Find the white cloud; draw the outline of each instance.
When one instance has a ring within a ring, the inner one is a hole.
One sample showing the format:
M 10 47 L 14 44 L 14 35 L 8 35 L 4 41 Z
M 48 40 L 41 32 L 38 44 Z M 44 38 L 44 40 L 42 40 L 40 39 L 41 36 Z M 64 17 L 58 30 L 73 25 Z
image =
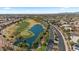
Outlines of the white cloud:
M 69 9 L 71 7 L 64 7 L 60 8 L 61 12 L 62 11 Z
M 3 9 L 7 10 L 11 9 L 11 7 L 4 7 Z

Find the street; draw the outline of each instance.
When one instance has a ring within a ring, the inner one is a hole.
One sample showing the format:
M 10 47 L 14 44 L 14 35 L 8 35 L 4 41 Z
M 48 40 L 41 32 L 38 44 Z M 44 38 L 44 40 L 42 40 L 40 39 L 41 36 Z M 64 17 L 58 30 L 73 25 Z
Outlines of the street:
M 61 51 L 65 51 L 65 47 L 64 43 L 63 38 L 60 32 L 54 27 L 54 28 L 58 35 L 59 42 L 58 47 L 59 45 L 59 50 Z
M 50 27 L 49 32 L 49 39 L 47 47 L 47 51 L 52 51 L 54 44 L 54 32 L 52 31 L 52 27 Z

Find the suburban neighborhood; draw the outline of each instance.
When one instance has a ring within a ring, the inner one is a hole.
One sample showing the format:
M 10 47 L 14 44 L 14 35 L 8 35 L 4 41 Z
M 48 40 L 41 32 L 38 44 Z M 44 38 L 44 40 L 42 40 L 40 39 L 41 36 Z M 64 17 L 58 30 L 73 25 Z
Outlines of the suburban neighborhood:
M 10 50 L 18 51 L 21 50 L 25 51 L 25 50 L 27 51 L 29 50 L 32 51 L 30 50 L 35 51 L 75 51 L 77 50 L 78 52 L 79 48 L 79 15 L 77 14 L 10 14 L 4 15 L 6 14 L 2 15 L 4 14 L 0 15 L 0 50 L 4 50 L 2 51 L 7 50 L 5 51 Z M 36 26 L 35 29 L 29 29 L 30 28 L 34 27 L 32 26 Z M 24 29 L 27 29 L 25 33 L 25 30 Z M 38 33 L 40 34 L 38 36 L 37 32 Z M 42 32 L 38 32 L 39 31 L 40 31 Z M 18 32 L 17 30 L 18 28 Z
M 18 13 L 14 14 L 11 13 L 7 14 L 9 13 L 5 14 L 0 14 L 0 51 L 79 51 L 79 13 L 73 12 L 63 13 L 59 12 L 61 13 L 47 13 L 44 11 L 49 9 L 45 8 L 36 8 L 38 9 L 34 8 L 35 9 L 31 8 L 27 8 L 21 9 L 23 8 L 14 8 L 14 10 L 17 9 L 19 12 L 19 9 L 22 10 L 20 12 L 24 12 L 24 9 L 26 10 L 27 9 L 32 10 L 30 9 L 34 10 L 38 10 L 40 9 L 42 13 L 40 13 L 34 14 L 36 13 L 31 14 L 25 13 L 26 14 L 20 13 L 22 14 Z M 50 10 L 48 11 L 52 11 L 51 10 L 52 9 L 52 10 L 56 8 L 49 8 Z M 58 7 L 57 10 L 58 12 Z

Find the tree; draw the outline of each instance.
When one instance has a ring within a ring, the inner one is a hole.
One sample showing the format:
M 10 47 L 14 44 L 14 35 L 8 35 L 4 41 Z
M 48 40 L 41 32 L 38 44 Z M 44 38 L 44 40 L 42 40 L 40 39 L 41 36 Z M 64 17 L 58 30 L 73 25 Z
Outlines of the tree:
M 3 35 L 4 38 L 7 38 L 5 37 L 7 36 Z
M 35 49 L 38 48 L 39 43 L 37 42 L 36 41 L 33 45 L 33 46 Z
M 79 38 L 77 41 L 78 45 L 79 43 Z
M 73 46 L 75 43 L 72 41 L 70 41 L 71 46 Z
M 17 44 L 18 47 L 25 48 L 29 47 L 29 44 L 24 42 L 21 42 Z

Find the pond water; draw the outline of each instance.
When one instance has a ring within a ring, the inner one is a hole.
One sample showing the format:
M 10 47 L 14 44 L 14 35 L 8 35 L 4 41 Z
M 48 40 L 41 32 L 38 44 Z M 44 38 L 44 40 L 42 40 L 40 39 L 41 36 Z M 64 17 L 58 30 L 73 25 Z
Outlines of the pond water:
M 31 47 L 33 43 L 39 35 L 42 31 L 43 32 L 44 29 L 43 28 L 40 24 L 37 24 L 33 26 L 30 30 L 31 31 L 34 33 L 34 37 L 33 35 L 32 37 L 20 40 L 21 39 L 17 39 L 15 43 L 18 43 L 23 41 L 24 42 L 29 44 L 30 46 Z

